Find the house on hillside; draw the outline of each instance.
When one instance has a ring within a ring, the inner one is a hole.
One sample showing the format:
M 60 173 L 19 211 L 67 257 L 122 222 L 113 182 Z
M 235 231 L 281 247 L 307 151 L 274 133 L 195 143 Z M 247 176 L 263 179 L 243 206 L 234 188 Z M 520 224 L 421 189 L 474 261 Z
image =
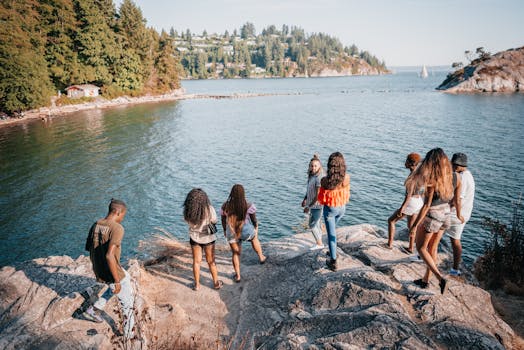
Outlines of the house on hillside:
M 100 88 L 94 85 L 90 84 L 84 84 L 80 85 L 74 85 L 70 86 L 65 89 L 67 93 L 68 98 L 94 97 L 99 96 L 99 92 Z

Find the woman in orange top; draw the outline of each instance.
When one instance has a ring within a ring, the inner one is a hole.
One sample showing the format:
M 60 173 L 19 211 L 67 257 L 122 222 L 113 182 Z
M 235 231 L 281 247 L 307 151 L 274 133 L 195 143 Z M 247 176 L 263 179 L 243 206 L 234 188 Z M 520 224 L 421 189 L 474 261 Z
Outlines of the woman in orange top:
M 349 201 L 350 191 L 350 178 L 346 171 L 346 164 L 343 155 L 339 152 L 335 152 L 330 155 L 327 166 L 327 176 L 322 178 L 320 190 L 318 196 L 318 200 L 320 204 L 324 205 L 323 214 L 327 232 L 329 246 L 330 258 L 327 262 L 327 267 L 333 271 L 337 271 L 336 252 L 337 245 L 336 242 L 336 225 L 345 213 L 345 204 Z

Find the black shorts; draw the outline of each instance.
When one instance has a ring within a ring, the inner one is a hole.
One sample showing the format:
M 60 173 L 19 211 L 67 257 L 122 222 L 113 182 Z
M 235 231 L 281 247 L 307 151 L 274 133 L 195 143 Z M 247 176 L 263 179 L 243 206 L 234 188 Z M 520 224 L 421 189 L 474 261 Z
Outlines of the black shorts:
M 207 246 L 214 245 L 216 241 L 213 241 L 208 243 L 204 243 L 204 244 L 196 242 L 190 238 L 190 245 L 193 246 L 197 245 L 201 247 L 202 248 L 203 248 Z

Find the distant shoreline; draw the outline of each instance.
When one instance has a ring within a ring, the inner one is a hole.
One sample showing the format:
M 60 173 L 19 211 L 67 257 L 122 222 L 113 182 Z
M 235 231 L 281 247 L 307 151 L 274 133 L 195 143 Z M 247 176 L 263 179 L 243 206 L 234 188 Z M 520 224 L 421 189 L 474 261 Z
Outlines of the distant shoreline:
M 122 96 L 111 100 L 106 100 L 102 98 L 98 100 L 74 105 L 68 105 L 53 107 L 44 107 L 23 112 L 23 117 L 19 118 L 11 118 L 0 120 L 0 128 L 12 125 L 19 124 L 39 119 L 45 121 L 55 117 L 82 111 L 96 109 L 103 109 L 124 106 L 147 103 L 164 102 L 191 99 L 221 99 L 244 98 L 281 95 L 298 95 L 302 93 L 245 93 L 223 94 L 186 94 L 184 89 L 182 88 L 169 93 L 160 95 L 150 95 L 135 97 Z

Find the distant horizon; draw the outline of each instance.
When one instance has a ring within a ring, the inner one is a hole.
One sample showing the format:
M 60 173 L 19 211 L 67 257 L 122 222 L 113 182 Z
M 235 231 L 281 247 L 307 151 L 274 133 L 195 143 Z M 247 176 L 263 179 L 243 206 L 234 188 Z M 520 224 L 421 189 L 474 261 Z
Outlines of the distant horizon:
M 483 47 L 489 52 L 494 53 L 524 46 L 524 28 L 521 24 L 524 13 L 524 1 L 514 0 L 463 0 L 456 2 L 450 0 L 428 1 L 402 0 L 393 3 L 386 0 L 373 0 L 362 3 L 354 0 L 327 0 L 322 2 L 307 0 L 268 0 L 264 2 L 245 0 L 224 0 L 219 2 L 207 0 L 194 0 L 190 2 L 167 2 L 159 0 L 134 0 L 135 4 L 140 7 L 148 25 L 159 31 L 163 29 L 169 31 L 171 27 L 180 32 L 188 29 L 193 33 L 201 34 L 205 30 L 209 33 L 238 30 L 247 22 L 254 23 L 257 34 L 270 25 L 275 25 L 279 30 L 283 24 L 302 27 L 306 33 L 326 33 L 339 39 L 344 46 L 356 45 L 361 50 L 366 50 L 385 62 L 388 67 L 415 66 L 450 66 L 455 62 L 468 63 L 463 53 L 467 50 L 474 52 L 477 47 Z M 114 0 L 117 9 L 123 0 Z

